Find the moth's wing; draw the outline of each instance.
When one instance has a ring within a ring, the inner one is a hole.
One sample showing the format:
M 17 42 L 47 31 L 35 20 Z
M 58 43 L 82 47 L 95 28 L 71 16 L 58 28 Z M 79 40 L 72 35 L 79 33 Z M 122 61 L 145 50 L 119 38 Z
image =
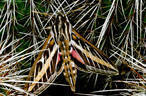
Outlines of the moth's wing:
M 34 82 L 26 86 L 27 88 L 26 90 L 35 94 L 39 94 L 50 86 L 51 84 L 62 71 L 60 68 L 62 67 L 60 66 L 58 67 L 60 67 L 57 71 L 57 66 L 62 64 L 60 63 L 62 62 L 60 58 L 58 47 L 54 40 L 53 36 L 49 35 L 44 44 L 42 50 L 38 55 L 38 56 L 35 61 L 30 71 L 28 79 L 29 80 L 31 81 Z M 44 50 L 46 51 L 43 51 Z
M 115 68 L 113 64 L 104 53 L 97 48 L 89 42 L 86 40 L 74 30 L 73 29 L 72 38 L 73 40 L 71 42 L 72 48 L 71 53 L 72 58 L 76 64 L 79 70 L 87 72 L 92 72 L 101 74 L 110 75 L 116 75 L 118 74 L 118 70 Z

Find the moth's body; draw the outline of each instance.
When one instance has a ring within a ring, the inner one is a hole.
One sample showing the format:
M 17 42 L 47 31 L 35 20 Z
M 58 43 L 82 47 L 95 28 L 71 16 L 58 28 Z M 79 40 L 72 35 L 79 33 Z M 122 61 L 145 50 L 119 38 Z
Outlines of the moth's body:
M 74 90 L 75 92 L 75 87 L 77 74 L 77 70 L 74 63 L 71 59 L 71 51 L 70 42 L 72 38 L 71 37 L 71 33 L 69 33 L 69 29 L 71 28 L 67 27 L 70 24 L 67 22 L 63 23 L 64 20 L 61 19 L 63 19 L 61 15 L 59 16 L 58 17 L 56 21 L 58 22 L 55 22 L 56 26 L 56 28 L 55 26 L 57 32 L 58 32 L 57 38 L 55 37 L 53 38 L 56 38 L 56 43 L 58 43 L 60 51 L 59 53 L 61 56 L 59 58 L 61 57 L 63 61 L 62 65 L 63 69 L 63 74 L 66 80 L 69 84 L 73 92 Z

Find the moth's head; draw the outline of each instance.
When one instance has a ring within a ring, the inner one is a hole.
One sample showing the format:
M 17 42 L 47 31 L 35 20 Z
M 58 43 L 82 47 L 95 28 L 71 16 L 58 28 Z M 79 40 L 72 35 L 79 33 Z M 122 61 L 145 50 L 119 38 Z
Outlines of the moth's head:
M 60 41 L 69 40 L 70 38 L 70 30 L 71 26 L 70 28 L 71 25 L 67 19 L 66 16 L 62 15 L 63 14 L 58 14 L 56 18 L 55 27 L 57 35 L 56 39 L 58 40 L 56 41 Z

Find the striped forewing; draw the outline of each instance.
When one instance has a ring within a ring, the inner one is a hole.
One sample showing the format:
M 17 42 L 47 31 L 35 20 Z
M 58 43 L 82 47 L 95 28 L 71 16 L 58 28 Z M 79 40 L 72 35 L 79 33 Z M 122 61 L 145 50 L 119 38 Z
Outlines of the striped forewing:
M 78 53 L 83 60 L 84 62 L 82 63 L 74 60 L 79 68 L 78 69 L 82 71 L 88 72 L 92 72 L 106 75 L 116 75 L 118 74 L 118 70 L 115 68 L 113 64 L 103 52 L 98 49 L 92 44 L 86 40 L 81 36 L 74 30 L 73 31 L 74 33 L 72 35 L 73 39 L 71 43 L 73 45 L 73 49 Z M 71 57 L 76 59 L 76 57 L 72 57 L 74 56 Z
M 42 50 L 38 55 L 38 56 L 35 61 L 30 71 L 28 79 L 29 80 L 33 81 L 34 83 L 27 85 L 26 83 L 25 89 L 29 91 L 30 92 L 37 94 L 39 94 L 48 87 L 51 85 L 48 83 L 52 83 L 58 75 L 59 74 L 56 70 L 56 64 L 58 63 L 58 59 L 57 61 L 59 50 L 58 52 L 58 47 L 55 43 L 54 38 L 53 40 L 53 36 L 48 36 L 48 39 L 47 37 L 46 41 L 43 46 Z M 48 82 L 47 83 L 49 84 L 42 84 L 44 83 Z M 61 71 L 60 69 L 59 71 Z M 61 64 L 61 61 L 60 62 Z

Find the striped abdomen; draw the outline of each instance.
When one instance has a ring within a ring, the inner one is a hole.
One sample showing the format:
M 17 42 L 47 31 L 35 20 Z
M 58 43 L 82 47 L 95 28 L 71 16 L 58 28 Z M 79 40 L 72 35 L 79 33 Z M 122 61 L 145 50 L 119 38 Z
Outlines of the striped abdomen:
M 69 46 L 69 41 L 67 40 L 63 40 L 65 41 L 59 42 L 60 49 L 61 51 L 60 55 L 61 54 L 63 61 L 63 65 L 62 65 L 64 68 L 63 74 L 64 74 L 66 80 L 69 84 L 71 88 L 72 91 L 75 91 L 76 80 L 77 74 L 77 70 L 74 62 L 71 60 Z

